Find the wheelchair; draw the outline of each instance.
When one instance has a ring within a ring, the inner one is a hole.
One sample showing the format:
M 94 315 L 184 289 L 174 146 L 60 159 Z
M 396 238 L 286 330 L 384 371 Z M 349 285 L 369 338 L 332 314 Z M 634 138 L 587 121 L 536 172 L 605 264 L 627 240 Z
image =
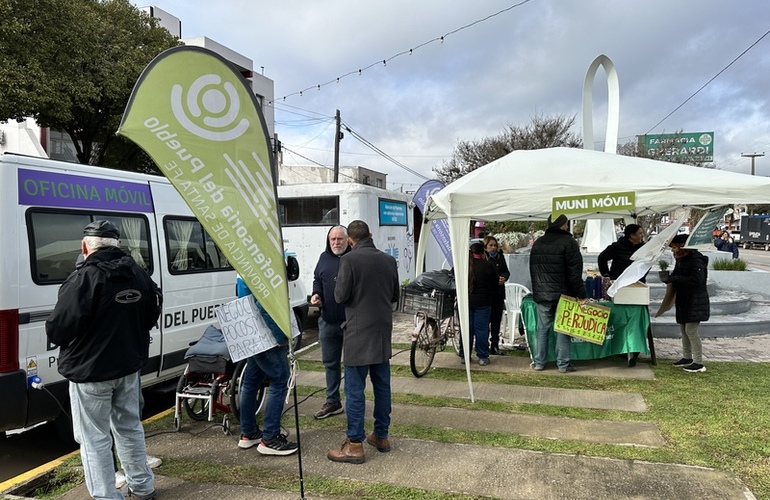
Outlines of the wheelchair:
M 235 364 L 231 361 L 222 331 L 211 324 L 199 340 L 191 343 L 185 357 L 188 363 L 177 383 L 175 399 L 174 424 L 176 431 L 181 430 L 183 410 L 194 421 L 214 421 L 218 412 L 222 414 L 222 427 L 224 434 L 230 435 L 231 418 L 239 419 L 240 413 L 239 405 L 242 386 L 242 375 L 246 365 L 245 359 Z M 256 413 L 260 411 L 264 403 L 267 383 L 258 391 Z

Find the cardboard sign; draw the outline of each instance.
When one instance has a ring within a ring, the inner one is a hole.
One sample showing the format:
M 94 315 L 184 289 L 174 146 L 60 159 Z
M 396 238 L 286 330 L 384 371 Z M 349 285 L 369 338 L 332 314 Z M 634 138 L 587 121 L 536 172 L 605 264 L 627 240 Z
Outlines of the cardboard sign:
M 611 308 L 587 302 L 582 307 L 577 299 L 563 295 L 561 295 L 556 312 L 554 326 L 555 331 L 589 342 L 600 345 L 604 343 Z
M 258 309 L 252 296 L 246 296 L 224 304 L 215 310 L 232 361 L 236 362 L 268 350 L 278 345 L 274 337 Z M 290 314 L 292 337 L 296 337 L 300 333 L 294 314 Z

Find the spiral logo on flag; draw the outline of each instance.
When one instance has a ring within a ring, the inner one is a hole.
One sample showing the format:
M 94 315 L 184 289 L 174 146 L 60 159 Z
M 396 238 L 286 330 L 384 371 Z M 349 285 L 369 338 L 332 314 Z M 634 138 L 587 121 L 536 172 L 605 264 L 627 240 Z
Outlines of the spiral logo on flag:
M 227 81 L 223 83 L 221 77 L 215 74 L 206 74 L 196 79 L 190 86 L 185 95 L 185 91 L 181 85 L 173 85 L 171 92 L 171 106 L 174 116 L 183 127 L 190 132 L 202 138 L 215 141 L 228 141 L 239 137 L 249 128 L 249 122 L 245 118 L 238 120 L 238 115 L 240 111 L 240 100 L 236 89 L 233 84 Z

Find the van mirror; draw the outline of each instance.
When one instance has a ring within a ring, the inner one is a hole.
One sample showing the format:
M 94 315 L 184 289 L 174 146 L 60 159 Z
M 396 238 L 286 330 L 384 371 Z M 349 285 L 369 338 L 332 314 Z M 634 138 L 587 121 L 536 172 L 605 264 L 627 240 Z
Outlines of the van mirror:
M 295 256 L 287 256 L 287 277 L 289 281 L 294 281 L 298 279 L 300 274 L 300 268 L 298 260 Z

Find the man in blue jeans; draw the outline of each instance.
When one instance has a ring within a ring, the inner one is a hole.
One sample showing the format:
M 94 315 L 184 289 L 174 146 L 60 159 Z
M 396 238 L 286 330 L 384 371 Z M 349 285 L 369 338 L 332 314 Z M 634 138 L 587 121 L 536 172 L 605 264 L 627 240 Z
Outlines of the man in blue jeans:
M 288 360 L 288 339 L 259 303 L 255 300 L 258 309 L 278 345 L 248 358 L 246 367 L 242 375 L 242 384 L 240 416 L 241 436 L 238 447 L 245 450 L 258 444 L 257 451 L 264 455 L 289 455 L 295 453 L 298 448 L 297 444 L 287 440 L 287 436 L 281 433 L 281 417 L 285 400 L 288 392 L 288 382 L 290 375 Z M 270 379 L 264 414 L 264 429 L 260 430 L 256 420 L 257 403 L 256 398 L 259 391 L 266 379 Z M 253 295 L 239 275 L 237 282 L 237 294 L 238 298 Z
M 549 215 L 547 229 L 544 235 L 535 241 L 530 252 L 530 269 L 533 297 L 536 304 L 537 319 L 536 348 L 531 366 L 534 371 L 544 371 L 548 356 L 550 331 L 553 325 L 558 302 L 562 294 L 577 298 L 581 304 L 585 303 L 587 297 L 582 276 L 583 270 L 583 262 L 579 246 L 569 231 L 569 219 L 563 214 L 554 219 Z M 557 332 L 556 347 L 556 361 L 559 372 L 564 373 L 575 372 L 576 368 L 571 364 L 571 337 Z
M 146 272 L 120 246 L 120 231 L 108 220 L 97 220 L 85 226 L 80 251 L 85 257 L 84 262 L 71 273 L 59 289 L 57 303 L 45 326 L 49 341 L 59 346 L 58 371 L 68 380 L 74 437 L 80 446 L 86 484 L 91 497 L 101 500 L 124 499 L 124 494 L 116 488 L 112 446 L 114 442 L 127 479 L 126 494 L 141 500 L 155 499 L 154 476 L 147 464 L 146 446 L 140 408 L 141 392 L 140 369 L 147 363 L 151 331 L 161 311 L 162 296 L 157 286 Z
M 352 251 L 341 258 L 334 295 L 336 302 L 346 305 L 346 321 L 343 325 L 344 334 L 345 386 L 347 423 L 346 438 L 341 447 L 327 451 L 327 458 L 332 461 L 360 464 L 365 461 L 363 446 L 364 440 L 381 452 L 390 452 L 389 431 L 391 406 L 390 368 L 393 315 L 393 305 L 399 298 L 399 283 L 396 259 L 375 248 L 368 225 L 357 219 L 348 225 L 348 236 Z M 367 435 L 365 431 L 365 390 L 367 373 L 371 379 L 374 395 L 374 431 Z
M 334 293 L 340 259 L 345 254 L 350 251 L 347 230 L 344 226 L 335 226 L 330 229 L 327 238 L 326 249 L 320 256 L 314 271 L 313 289 L 310 304 L 320 308 L 320 316 L 318 320 L 319 337 L 321 348 L 322 361 L 325 369 L 326 383 L 326 401 L 322 408 L 313 416 L 317 419 L 323 419 L 343 412 L 340 394 L 343 335 L 342 324 L 345 320 L 345 307 L 334 300 Z

